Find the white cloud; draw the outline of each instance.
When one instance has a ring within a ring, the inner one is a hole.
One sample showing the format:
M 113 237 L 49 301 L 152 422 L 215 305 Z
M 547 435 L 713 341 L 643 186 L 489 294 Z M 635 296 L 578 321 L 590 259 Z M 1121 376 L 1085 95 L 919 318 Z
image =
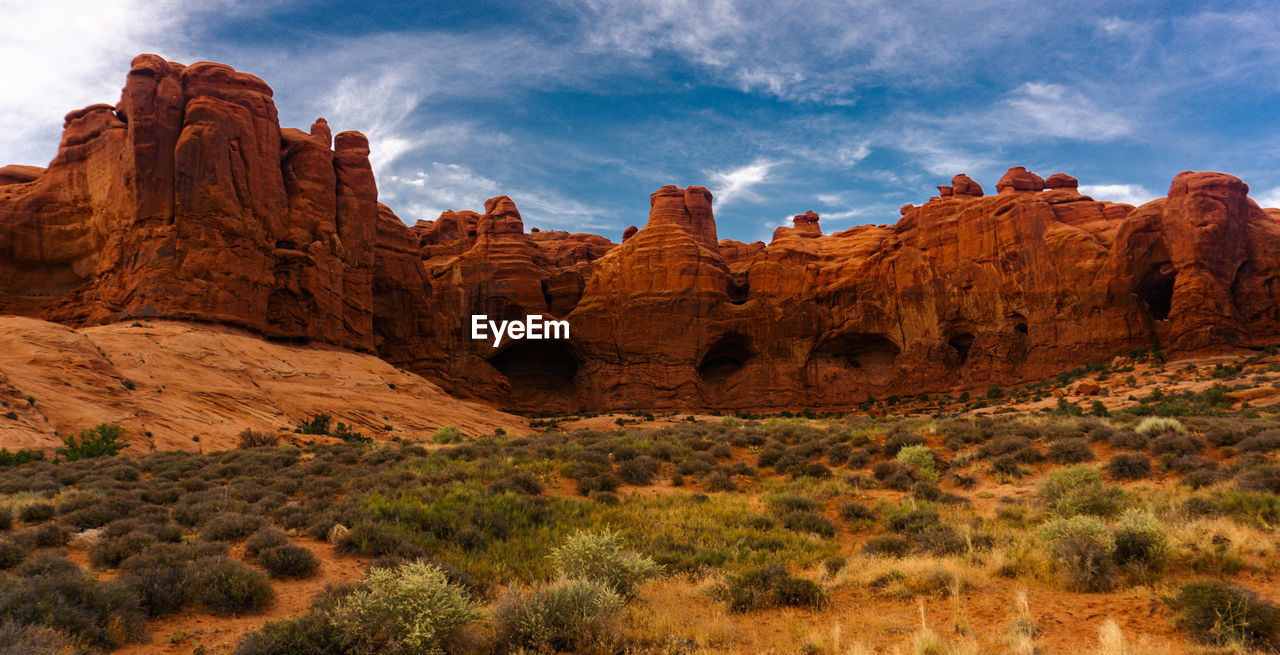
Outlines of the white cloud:
M 11 163 L 46 164 L 55 155 L 65 113 L 94 103 L 116 104 L 133 56 L 143 53 L 155 53 L 176 61 L 186 57 L 203 16 L 247 14 L 267 9 L 268 3 L 221 0 L 198 4 L 169 0 L 63 0 L 55 1 L 0 0 L 0 61 L 6 62 L 0 72 L 0 135 L 0 165 Z
M 1129 134 L 1131 130 L 1128 120 L 1114 111 L 1103 108 L 1077 90 L 1058 84 L 1039 82 L 1026 82 L 1009 94 L 1000 104 L 1009 110 L 1009 116 L 1001 117 L 998 109 L 995 117 L 1002 123 L 1006 123 L 1016 132 L 1087 141 L 1105 141 Z
M 1139 185 L 1131 184 L 1102 184 L 1100 185 L 1080 185 L 1079 190 L 1083 194 L 1088 195 L 1099 201 L 1107 201 L 1131 204 L 1137 206 L 1159 197 L 1159 195 Z
M 405 175 L 391 175 L 379 182 L 381 200 L 393 208 L 401 219 L 411 224 L 419 220 L 435 220 L 442 212 L 468 210 L 483 213 L 485 199 L 507 194 L 516 204 L 527 227 L 563 229 L 574 231 L 610 227 L 605 219 L 609 216 L 607 211 L 565 197 L 552 190 L 543 188 L 525 189 L 515 188 L 475 172 L 466 166 L 454 163 L 434 162 L 429 166 Z
M 1255 201 L 1262 207 L 1267 208 L 1280 208 L 1280 187 L 1275 187 L 1267 191 L 1262 192 L 1254 196 Z
M 777 163 L 759 159 L 747 165 L 724 171 L 709 171 L 707 174 L 711 181 L 708 187 L 713 193 L 719 206 L 723 206 L 740 199 L 745 199 L 752 202 L 758 202 L 761 198 L 752 190 L 767 181 L 771 170 Z

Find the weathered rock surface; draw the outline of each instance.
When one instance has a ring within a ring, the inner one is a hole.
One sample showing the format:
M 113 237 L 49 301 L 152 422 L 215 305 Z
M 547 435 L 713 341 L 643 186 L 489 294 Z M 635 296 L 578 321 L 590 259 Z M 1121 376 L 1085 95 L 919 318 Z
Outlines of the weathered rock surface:
M 1221 346 L 1256 347 L 1280 341 L 1280 211 L 1259 209 L 1242 180 L 1220 173 L 1182 173 L 1167 196 L 1137 208 L 1082 196 L 1077 179 L 1062 173 L 1044 179 L 1022 167 L 1011 168 L 988 197 L 974 179 L 958 174 L 928 203 L 904 206 L 896 225 L 861 226 L 824 236 L 816 213 L 800 214 L 767 244 L 718 239 L 709 190 L 666 186 L 653 193 L 648 223 L 625 231 L 620 245 L 596 235 L 527 230 L 515 202 L 504 196 L 487 200 L 483 212 L 453 211 L 409 227 L 378 201 L 365 137 L 355 132 L 332 133 L 323 118 L 304 131 L 279 127 L 270 89 L 255 77 L 209 62 L 184 66 L 146 55 L 136 58 L 119 105 L 96 105 L 68 114 L 62 145 L 46 171 L 29 166 L 0 168 L 0 313 L 29 315 L 77 326 L 159 317 L 237 326 L 266 337 L 367 351 L 433 380 L 453 394 L 483 397 L 525 411 L 660 407 L 758 409 L 849 407 L 871 397 L 1014 384 L 1121 354 L 1156 341 L 1172 351 Z M 472 314 L 505 320 L 532 314 L 569 320 L 572 336 L 568 341 L 507 341 L 497 348 L 469 336 Z
M 456 425 L 467 435 L 489 434 L 498 429 L 517 434 L 528 430 L 524 420 L 484 404 L 451 398 L 434 383 L 373 356 L 335 348 L 272 343 L 245 332 L 229 328 L 168 321 L 148 322 L 145 327 L 121 323 L 77 329 L 27 317 L 0 317 L 0 397 L 14 417 L 0 417 L 0 445 L 8 449 L 37 448 L 49 451 L 63 444 L 60 437 L 103 422 L 125 426 L 132 454 L 156 450 L 216 450 L 236 447 L 238 434 L 246 428 L 280 435 L 286 440 L 303 437 L 293 433 L 297 424 L 317 413 L 327 413 L 372 439 L 427 439 L 439 426 Z

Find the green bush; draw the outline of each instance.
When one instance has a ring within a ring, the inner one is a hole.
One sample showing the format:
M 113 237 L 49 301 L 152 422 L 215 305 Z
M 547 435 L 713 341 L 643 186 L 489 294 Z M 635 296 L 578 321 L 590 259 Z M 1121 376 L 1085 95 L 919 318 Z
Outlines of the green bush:
M 287 544 L 262 550 L 258 556 L 259 563 L 270 573 L 273 578 L 308 578 L 314 576 L 318 570 L 320 563 L 317 557 L 307 548 L 291 544 Z
M 1162 572 L 1171 553 L 1166 528 L 1152 513 L 1132 510 L 1124 513 L 1113 529 L 1115 548 L 1114 554 L 1117 563 L 1134 573 L 1140 575 L 1147 575 Z
M 24 464 L 35 461 L 40 461 L 44 459 L 44 455 L 42 451 L 27 449 L 21 449 L 11 452 L 4 448 L 0 448 L 0 467 L 18 466 Z
M 1067 518 L 1054 519 L 1041 526 L 1037 534 L 1049 547 L 1051 557 L 1063 575 L 1070 589 L 1077 592 L 1107 591 L 1115 587 L 1114 564 L 1115 542 L 1111 533 L 1100 519 L 1092 516 L 1079 515 Z
M 1178 614 L 1175 622 L 1178 628 L 1187 632 L 1195 641 L 1220 646 L 1239 645 L 1260 650 L 1271 651 L 1280 650 L 1280 607 L 1257 596 L 1254 592 L 1238 586 L 1215 580 L 1198 580 L 1183 585 L 1177 596 L 1168 602 Z
M 264 610 L 274 599 L 274 594 L 266 575 L 239 562 L 225 557 L 210 557 L 198 560 L 192 564 L 189 573 L 191 588 L 195 600 L 212 613 L 219 615 L 236 615 L 254 613 Z
M 123 441 L 124 429 L 117 425 L 103 423 L 89 429 L 81 430 L 77 435 L 70 435 L 64 438 L 64 446 L 57 449 L 57 455 L 67 461 L 75 461 L 85 459 L 114 456 L 118 455 L 128 444 Z
M 618 634 L 617 617 L 625 603 L 624 599 L 607 585 L 599 581 L 562 579 L 554 583 L 527 591 L 511 590 L 499 600 L 494 611 L 495 630 L 500 644 L 510 650 L 525 649 L 534 652 L 612 653 Z
M 619 534 L 609 530 L 595 532 L 579 532 L 570 537 L 564 545 L 552 551 L 551 558 L 557 569 L 564 578 L 594 581 L 604 584 L 624 598 L 632 598 L 640 584 L 659 573 L 662 568 L 651 559 L 630 551 L 624 551 Z
M 360 651 L 368 652 L 440 655 L 444 653 L 443 644 L 453 631 L 480 618 L 480 613 L 464 588 L 450 583 L 440 568 L 419 560 L 396 568 L 374 568 L 369 571 L 362 589 L 358 589 L 339 601 L 333 611 L 333 622 L 346 639 Z
M 431 441 L 438 444 L 452 444 L 461 442 L 464 438 L 460 429 L 454 425 L 450 425 L 439 428 L 435 431 L 431 437 Z
M 1171 432 L 1184 433 L 1187 431 L 1184 425 L 1175 418 L 1155 416 L 1150 416 L 1143 419 L 1134 430 L 1139 433 L 1149 436 L 1156 436 Z
M 935 455 L 931 449 L 923 445 L 911 445 L 900 448 L 896 455 L 897 460 L 905 465 L 915 469 L 919 478 L 931 482 L 936 482 L 938 478 Z
M 1102 517 L 1110 517 L 1120 513 L 1124 500 L 1123 490 L 1103 483 L 1099 470 L 1094 467 L 1081 465 L 1053 471 L 1039 487 L 1040 496 L 1053 512 L 1060 516 L 1070 516 L 1084 514 Z

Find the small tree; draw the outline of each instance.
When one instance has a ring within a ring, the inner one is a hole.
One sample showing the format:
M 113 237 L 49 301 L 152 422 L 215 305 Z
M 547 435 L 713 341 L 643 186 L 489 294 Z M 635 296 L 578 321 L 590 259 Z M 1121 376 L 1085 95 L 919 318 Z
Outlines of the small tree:
M 124 429 L 118 425 L 102 423 L 90 429 L 81 430 L 78 434 L 67 436 L 64 440 L 64 447 L 56 449 L 57 455 L 67 461 L 114 456 L 118 455 L 128 444 L 122 440 Z

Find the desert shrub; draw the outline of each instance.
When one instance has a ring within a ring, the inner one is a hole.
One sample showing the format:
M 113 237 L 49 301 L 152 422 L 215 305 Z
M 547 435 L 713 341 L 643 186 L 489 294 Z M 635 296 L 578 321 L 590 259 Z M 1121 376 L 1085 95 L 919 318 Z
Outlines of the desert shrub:
M 1132 510 L 1124 513 L 1112 531 L 1115 546 L 1114 555 L 1117 563 L 1134 573 L 1141 574 L 1156 573 L 1162 571 L 1170 554 L 1170 548 L 1167 533 L 1163 524 L 1152 513 Z
M 246 427 L 238 436 L 238 447 L 242 449 L 247 449 L 265 447 L 276 447 L 279 443 L 279 436 L 275 434 L 256 431 Z
M 639 486 L 650 485 L 660 469 L 658 461 L 648 455 L 641 455 L 620 463 L 618 467 L 618 475 L 626 483 Z
M 533 652 L 569 652 L 578 653 L 613 652 L 611 646 L 618 634 L 617 617 L 624 605 L 624 599 L 605 584 L 597 581 L 564 579 L 526 591 L 511 590 L 499 600 L 494 612 L 495 631 L 500 644 L 511 650 L 526 649 Z
M 1172 432 L 1177 433 L 1184 433 L 1187 431 L 1184 425 L 1177 419 L 1168 417 L 1150 416 L 1143 419 L 1134 430 L 1141 434 L 1151 436 L 1157 436 Z
M 757 467 L 762 468 L 774 466 L 785 454 L 785 450 L 782 445 L 775 442 L 771 442 L 762 447 L 757 456 Z
M 1031 463 L 1039 460 L 1042 456 L 1028 437 L 1017 435 L 1011 435 L 986 442 L 978 448 L 977 452 L 980 457 L 988 459 L 1003 457 L 1011 457 L 1022 463 Z
M 1247 437 L 1239 441 L 1235 446 L 1237 451 L 1243 453 L 1269 453 L 1280 449 L 1280 430 L 1269 430 L 1252 436 Z
M 80 568 L 60 557 L 35 558 L 27 564 L 41 564 L 39 569 L 25 567 L 18 576 L 10 576 L 0 588 L 0 624 L 11 622 L 23 625 L 41 626 L 70 635 L 79 646 L 99 650 L 113 649 L 124 644 L 141 640 L 145 635 L 145 615 L 139 608 L 133 595 L 120 583 L 99 581 Z
M 119 535 L 111 535 L 105 534 L 92 545 L 89 550 L 89 559 L 94 566 L 111 568 L 115 568 L 126 559 L 141 552 L 151 545 L 156 542 L 156 538 L 150 534 L 140 530 L 135 530 Z
M 371 557 L 388 556 L 397 556 L 411 559 L 423 555 L 422 549 L 412 543 L 401 534 L 383 523 L 362 522 L 356 524 L 336 539 L 337 550 L 344 554 L 359 554 Z M 326 521 L 324 532 L 328 532 L 333 525 L 332 521 Z
M 1151 461 L 1145 454 L 1133 453 L 1117 453 L 1109 459 L 1106 469 L 1108 474 L 1111 478 L 1118 480 L 1126 480 L 1147 478 L 1151 472 Z
M 1098 468 L 1081 465 L 1053 471 L 1040 486 L 1039 491 L 1041 497 L 1054 513 L 1060 516 L 1071 516 L 1079 514 L 1085 514 L 1103 517 L 1110 517 L 1119 513 L 1125 497 L 1121 489 L 1103 483 Z
M 312 612 L 299 617 L 269 622 L 257 630 L 244 635 L 237 644 L 232 655 L 345 655 L 349 652 L 343 642 L 341 633 L 323 614 Z
M 932 482 L 938 480 L 938 474 L 934 452 L 926 446 L 920 445 L 904 446 L 897 452 L 895 459 L 905 465 L 914 469 L 920 479 Z
M 825 606 L 828 601 L 827 593 L 818 584 L 793 575 L 779 564 L 771 564 L 764 567 L 751 569 L 729 577 L 726 583 L 716 591 L 716 595 L 728 603 L 731 612 L 745 612 L 777 606 L 810 607 L 817 608 Z
M 1280 649 L 1280 606 L 1259 597 L 1254 592 L 1239 586 L 1216 580 L 1200 580 L 1184 584 L 1169 604 L 1177 612 L 1176 625 L 1197 641 L 1218 646 L 1241 645 L 1259 650 L 1272 651 Z
M 71 534 L 71 529 L 59 523 L 46 523 L 31 531 L 32 538 L 35 546 L 40 547 L 56 547 L 64 545 L 68 542 Z
M 6 531 L 11 529 L 14 519 L 13 513 L 11 508 L 7 506 L 0 506 L 0 531 Z
M 190 599 L 188 565 L 193 551 L 179 546 L 159 546 L 130 557 L 120 564 L 120 574 L 118 580 L 135 594 L 141 608 L 148 616 L 155 617 L 177 612 L 183 608 Z
M 842 466 L 847 462 L 853 450 L 852 446 L 847 443 L 838 443 L 830 445 L 826 450 L 826 454 L 829 466 Z
M 729 474 L 723 471 L 716 471 L 707 477 L 704 484 L 707 490 L 713 492 L 732 492 L 737 490 L 737 485 Z
M 1121 430 L 1111 434 L 1106 442 L 1112 447 L 1118 449 L 1145 450 L 1151 442 L 1151 438 L 1147 435 L 1131 430 Z
M 910 553 L 912 549 L 912 544 L 907 538 L 900 535 L 883 535 L 870 538 L 862 545 L 862 552 L 867 555 L 900 558 Z
M 1092 460 L 1096 457 L 1088 444 L 1083 438 L 1065 438 L 1051 443 L 1047 449 L 1047 459 L 1059 464 L 1074 464 Z
M 19 508 L 18 515 L 19 520 L 25 523 L 39 523 L 53 518 L 56 514 L 56 510 L 53 504 L 45 502 L 33 502 Z
M 264 549 L 258 555 L 259 563 L 275 578 L 308 578 L 314 576 L 318 570 L 320 562 L 313 552 L 306 548 L 291 544 L 287 544 Z
M 855 501 L 849 501 L 842 504 L 839 509 L 839 513 L 842 518 L 849 522 L 872 521 L 875 519 L 876 515 L 874 511 L 866 506 Z
M 925 444 L 925 439 L 920 435 L 913 432 L 896 430 L 888 435 L 882 447 L 882 453 L 887 457 L 896 457 L 899 451 L 908 446 L 917 446 Z
M 1070 589 L 1077 592 L 1106 591 L 1114 587 L 1114 560 L 1115 542 L 1105 523 L 1093 516 L 1078 515 L 1067 518 L 1054 519 L 1041 526 L 1037 533 L 1038 537 L 1048 545 L 1052 559 L 1062 574 Z
M 551 559 L 561 575 L 567 578 L 601 582 L 624 598 L 632 598 L 641 583 L 661 572 L 661 568 L 652 559 L 624 549 L 620 538 L 616 532 L 605 530 L 597 532 L 579 532 L 570 537 L 563 546 L 553 549 Z
M 332 613 L 334 624 L 359 651 L 369 652 L 438 655 L 444 653 L 442 645 L 450 634 L 462 626 L 479 618 L 480 614 L 466 590 L 449 582 L 440 568 L 424 562 L 413 562 L 393 569 L 375 568 L 370 570 L 361 589 L 357 589 L 338 602 Z
M 916 470 L 896 460 L 881 462 L 872 467 L 872 475 L 884 488 L 900 491 L 909 491 L 918 482 Z
M 274 599 L 274 594 L 266 575 L 239 562 L 225 557 L 209 557 L 198 560 L 192 564 L 189 573 L 194 600 L 215 615 L 236 615 L 254 613 L 264 610 Z
M 57 449 L 57 455 L 64 460 L 68 461 L 115 456 L 119 454 L 128 444 L 123 441 L 124 429 L 117 425 L 103 423 L 89 429 L 82 430 L 75 435 L 70 435 L 64 438 L 64 446 Z
M 0 655 L 68 655 L 78 651 L 74 638 L 64 632 L 40 625 L 21 624 L 13 621 L 0 622 Z
M 1201 452 L 1205 447 L 1204 441 L 1194 435 L 1171 432 L 1159 436 L 1152 440 L 1149 447 L 1152 453 L 1158 456 L 1166 456 L 1177 457 L 1191 455 Z
M 29 541 L 25 539 L 18 539 L 11 537 L 0 539 L 0 570 L 6 570 L 14 567 L 23 562 L 32 551 L 32 547 Z
M 1274 494 L 1280 494 L 1280 465 L 1266 465 L 1251 468 L 1239 474 L 1235 480 L 1236 486 L 1242 490 L 1268 492 Z
M 263 522 L 259 517 L 236 513 L 222 513 L 208 520 L 200 529 L 200 538 L 212 541 L 236 541 L 244 538 L 256 532 L 261 526 Z
M 579 494 L 586 496 L 602 492 L 615 492 L 621 485 L 621 480 L 611 473 L 603 473 L 603 474 L 584 477 L 577 480 L 576 485 L 576 489 Z
M 858 448 L 851 451 L 845 462 L 845 466 L 849 468 L 863 468 L 872 460 L 872 452 L 865 448 Z
M 431 433 L 431 441 L 435 443 L 446 444 L 460 443 L 463 439 L 462 432 L 456 425 L 447 425 Z
M 694 452 L 682 459 L 677 465 L 677 469 L 684 475 L 701 475 L 709 472 L 715 468 L 716 464 L 715 458 L 708 453 L 704 452 Z
M 965 552 L 968 548 L 968 539 L 951 525 L 944 523 L 936 523 L 912 535 L 911 540 L 914 549 L 921 552 L 936 556 L 942 556 L 959 554 Z
M 780 514 L 799 511 L 816 511 L 818 507 L 816 502 L 812 499 L 801 495 L 790 493 L 783 493 L 767 497 L 766 501 L 769 506 L 775 513 Z
M 782 525 L 789 530 L 812 533 L 827 538 L 833 537 L 838 531 L 837 526 L 830 520 L 816 512 L 810 511 L 793 511 L 783 514 L 780 518 Z
M 269 549 L 290 544 L 291 543 L 287 535 L 279 530 L 271 527 L 265 527 L 250 535 L 245 541 L 245 554 L 250 557 L 256 557 L 262 552 Z

